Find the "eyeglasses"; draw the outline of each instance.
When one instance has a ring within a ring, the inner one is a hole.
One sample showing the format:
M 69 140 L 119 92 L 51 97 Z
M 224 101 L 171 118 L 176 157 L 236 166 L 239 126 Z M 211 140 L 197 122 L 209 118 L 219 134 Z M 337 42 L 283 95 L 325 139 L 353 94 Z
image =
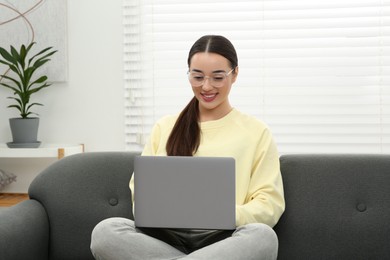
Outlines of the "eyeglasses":
M 207 78 L 208 79 L 211 86 L 218 88 L 222 87 L 225 80 L 234 70 L 235 69 L 233 69 L 228 72 L 221 72 L 215 73 L 211 76 L 206 76 L 202 73 L 198 72 L 191 71 L 193 72 L 187 72 L 190 84 L 194 87 L 199 87 L 203 86 Z

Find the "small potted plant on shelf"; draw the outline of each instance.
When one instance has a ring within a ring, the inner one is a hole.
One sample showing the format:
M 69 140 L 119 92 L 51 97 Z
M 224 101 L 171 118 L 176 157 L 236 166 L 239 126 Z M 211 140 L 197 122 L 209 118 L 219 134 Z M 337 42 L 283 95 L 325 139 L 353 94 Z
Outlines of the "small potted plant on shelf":
M 9 120 L 12 134 L 13 142 L 7 143 L 8 147 L 15 148 L 34 148 L 39 147 L 40 143 L 37 139 L 38 131 L 39 119 L 38 115 L 30 110 L 35 105 L 43 106 L 41 103 L 31 102 L 31 96 L 41 90 L 50 86 L 51 84 L 47 83 L 48 77 L 45 75 L 36 76 L 37 70 L 49 61 L 51 56 L 57 51 L 52 49 L 53 47 L 46 48 L 33 55 L 29 55 L 31 50 L 35 43 L 33 42 L 27 46 L 21 45 L 19 52 L 15 47 L 11 46 L 9 52 L 0 46 L 0 62 L 8 67 L 6 72 L 0 76 L 0 85 L 12 91 L 14 95 L 7 98 L 14 100 L 14 104 L 7 106 L 10 108 L 15 108 L 20 112 L 20 117 L 16 118 L 10 118 Z

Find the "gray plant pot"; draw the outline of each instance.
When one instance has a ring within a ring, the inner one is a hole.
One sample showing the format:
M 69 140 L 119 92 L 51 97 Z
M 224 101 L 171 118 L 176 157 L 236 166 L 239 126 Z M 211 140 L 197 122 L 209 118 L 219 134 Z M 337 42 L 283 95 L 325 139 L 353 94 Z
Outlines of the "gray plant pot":
M 39 118 L 11 118 L 9 119 L 13 142 L 7 143 L 8 147 L 13 148 L 35 148 L 39 147 L 41 143 L 37 139 L 39 122 Z

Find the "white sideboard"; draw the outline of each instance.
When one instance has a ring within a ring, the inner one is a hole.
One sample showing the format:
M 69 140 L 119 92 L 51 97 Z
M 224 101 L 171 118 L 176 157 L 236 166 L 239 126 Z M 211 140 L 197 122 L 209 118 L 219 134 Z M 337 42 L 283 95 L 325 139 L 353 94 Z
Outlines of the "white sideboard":
M 31 181 L 43 170 L 51 164 L 64 157 L 79 153 L 84 153 L 84 144 L 57 144 L 43 143 L 37 148 L 10 148 L 4 143 L 0 143 L 0 169 L 10 172 L 17 175 L 17 181 L 11 183 L 4 188 L 0 193 L 27 193 Z
M 56 158 L 60 159 L 66 156 L 72 155 L 73 154 L 80 153 L 84 152 L 84 144 L 43 144 L 37 148 L 10 148 L 5 144 L 0 144 L 0 158 Z

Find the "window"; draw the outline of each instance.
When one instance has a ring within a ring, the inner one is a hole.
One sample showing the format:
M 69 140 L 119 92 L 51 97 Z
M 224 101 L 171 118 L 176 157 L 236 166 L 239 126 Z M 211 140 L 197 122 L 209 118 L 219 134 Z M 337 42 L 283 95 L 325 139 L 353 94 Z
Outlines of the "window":
M 179 113 L 192 97 L 192 92 L 187 79 L 187 54 L 194 41 L 206 34 L 221 34 L 230 39 L 238 51 L 240 75 L 231 92 L 231 104 L 242 111 L 256 116 L 269 125 L 281 153 L 390 153 L 390 2 L 386 0 L 332 0 L 328 1 L 310 0 L 263 0 L 241 1 L 235 0 L 195 1 L 169 0 L 124 0 L 124 47 L 126 115 L 126 142 L 128 150 L 141 150 L 155 121 L 164 115 Z

